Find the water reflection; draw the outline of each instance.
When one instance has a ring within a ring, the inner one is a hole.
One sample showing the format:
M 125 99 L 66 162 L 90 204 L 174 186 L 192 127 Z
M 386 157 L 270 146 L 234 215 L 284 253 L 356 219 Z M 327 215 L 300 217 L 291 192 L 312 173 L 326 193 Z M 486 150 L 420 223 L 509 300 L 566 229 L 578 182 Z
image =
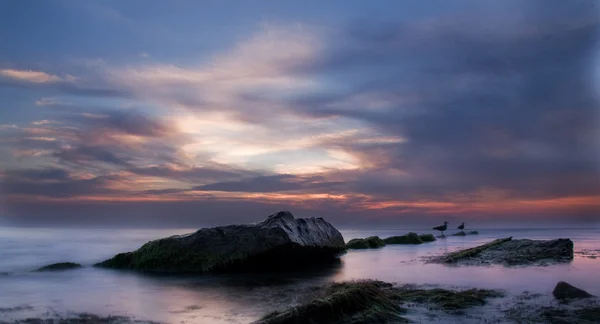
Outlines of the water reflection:
M 596 230 L 558 231 L 535 231 L 523 232 L 481 231 L 479 236 L 456 237 L 416 246 L 388 246 L 381 249 L 349 252 L 337 263 L 325 268 L 285 274 L 254 273 L 249 275 L 235 274 L 207 275 L 154 275 L 89 267 L 66 272 L 38 273 L 28 271 L 48 263 L 59 261 L 72 261 L 92 264 L 119 252 L 132 250 L 151 239 L 181 232 L 147 232 L 143 235 L 137 232 L 129 236 L 121 232 L 111 233 L 106 232 L 45 234 L 51 248 L 42 246 L 36 239 L 28 240 L 32 233 L 23 232 L 4 236 L 0 229 L 0 243 L 0 271 L 11 271 L 9 275 L 0 276 L 0 303 L 4 308 L 19 307 L 19 310 L 0 312 L 0 321 L 31 316 L 39 316 L 49 312 L 87 312 L 105 315 L 120 315 L 173 323 L 247 323 L 271 311 L 295 305 L 311 298 L 321 286 L 327 282 L 368 278 L 400 283 L 411 283 L 463 288 L 472 287 L 502 289 L 515 294 L 525 290 L 548 294 L 560 279 L 579 286 L 596 295 L 600 295 L 600 282 L 596 280 L 600 265 L 600 258 L 594 259 L 577 253 L 573 263 L 547 267 L 507 268 L 502 266 L 462 267 L 423 263 L 421 258 L 477 245 L 495 238 L 508 236 L 547 239 L 567 236 L 574 240 L 576 251 L 599 249 L 600 243 Z M 353 236 L 378 235 L 382 237 L 406 233 L 400 230 L 343 233 L 348 241 Z M 79 243 L 74 245 L 64 241 L 64 237 L 73 237 Z M 6 251 L 6 246 L 16 248 L 20 253 Z M 66 254 L 60 249 L 67 245 L 71 246 Z M 86 235 L 92 239 L 86 241 Z

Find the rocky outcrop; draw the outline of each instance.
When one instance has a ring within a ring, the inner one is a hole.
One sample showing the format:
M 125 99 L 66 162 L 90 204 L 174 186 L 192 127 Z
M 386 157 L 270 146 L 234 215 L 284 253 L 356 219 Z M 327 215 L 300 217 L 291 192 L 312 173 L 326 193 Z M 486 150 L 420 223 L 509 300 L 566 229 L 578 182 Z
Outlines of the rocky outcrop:
M 83 267 L 82 266 L 82 265 L 77 263 L 67 262 L 63 262 L 59 263 L 56 263 L 44 266 L 36 270 L 36 271 L 40 272 L 45 271 L 56 271 L 74 269 Z
M 350 240 L 347 244 L 347 249 L 363 249 L 378 248 L 382 247 L 386 245 L 395 245 L 399 244 L 412 245 L 435 241 L 435 237 L 431 234 L 422 234 L 420 235 L 411 231 L 410 233 L 400 236 L 394 236 L 383 239 L 377 236 L 373 236 L 365 238 L 358 238 Z
M 383 239 L 386 244 L 421 244 L 427 242 L 431 242 L 437 240 L 430 234 L 425 234 L 419 235 L 413 232 L 400 236 L 394 236 Z
M 362 249 L 377 248 L 382 247 L 386 245 L 384 241 L 380 238 L 377 236 L 370 236 L 372 237 L 362 238 L 358 238 L 350 240 L 347 244 L 347 248 L 350 249 Z
M 583 290 L 573 286 L 565 282 L 561 281 L 562 282 L 558 282 L 552 293 L 555 298 L 561 300 L 567 299 L 586 298 L 592 297 L 594 296 Z
M 251 324 L 280 324 L 313 323 L 350 324 L 365 323 L 407 323 L 408 321 L 400 316 L 404 311 L 393 297 L 392 284 L 371 280 L 362 282 L 338 283 L 334 284 L 318 297 L 307 303 L 279 312 L 273 312 Z
M 286 310 L 273 312 L 252 324 L 285 324 L 308 323 L 352 324 L 365 323 L 410 323 L 414 322 L 400 316 L 408 311 L 406 307 L 424 306 L 427 310 L 434 311 L 440 310 L 448 314 L 460 313 L 469 308 L 486 305 L 489 299 L 504 296 L 501 292 L 492 290 L 474 289 L 459 291 L 448 290 L 439 288 L 431 289 L 425 289 L 411 285 L 407 285 L 398 287 L 386 282 L 372 280 L 334 283 L 322 292 L 316 294 L 316 298 L 308 302 Z M 447 322 L 442 318 L 436 318 L 438 322 Z
M 454 264 L 475 265 L 497 264 L 514 265 L 547 265 L 555 263 L 570 262 L 573 258 L 573 242 L 569 239 L 560 239 L 544 241 L 524 239 L 514 240 L 510 238 L 499 239 L 483 245 L 468 249 L 462 250 L 437 257 L 432 258 L 430 262 Z
M 279 270 L 312 265 L 317 263 L 335 261 L 338 255 L 347 249 L 341 233 L 330 224 L 321 218 L 297 219 L 289 212 L 280 212 L 270 216 L 264 221 L 256 224 L 242 225 L 234 225 L 201 229 L 194 233 L 155 240 L 147 243 L 134 252 L 122 253 L 95 266 L 158 272 L 193 272 L 226 271 Z

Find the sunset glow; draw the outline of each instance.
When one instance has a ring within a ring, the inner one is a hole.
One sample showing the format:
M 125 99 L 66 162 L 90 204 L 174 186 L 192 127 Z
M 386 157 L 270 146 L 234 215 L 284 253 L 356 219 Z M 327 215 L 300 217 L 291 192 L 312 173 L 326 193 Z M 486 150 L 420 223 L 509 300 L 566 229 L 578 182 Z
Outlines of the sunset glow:
M 600 178 L 597 70 L 599 13 L 576 6 L 557 16 L 555 9 L 512 2 L 485 11 L 475 1 L 468 5 L 458 2 L 437 7 L 424 3 L 400 10 L 390 3 L 388 10 L 348 8 L 327 11 L 306 8 L 306 17 L 293 8 L 255 4 L 233 14 L 224 4 L 216 4 L 210 18 L 201 8 L 201 2 L 184 5 L 161 3 L 139 12 L 132 3 L 112 1 L 95 3 L 66 1 L 45 9 L 69 12 L 71 20 L 52 23 L 29 16 L 36 26 L 25 30 L 19 17 L 1 19 L 2 30 L 23 30 L 3 41 L 7 51 L 0 52 L 0 215 L 7 223 L 27 223 L 41 213 L 87 222 L 78 206 L 101 206 L 126 221 L 132 210 L 152 214 L 152 209 L 137 209 L 149 203 L 180 207 L 180 225 L 202 225 L 204 212 L 234 219 L 241 209 L 250 215 L 277 208 L 289 208 L 307 216 L 334 215 L 335 222 L 360 219 L 383 219 L 397 225 L 416 218 L 422 223 L 462 217 L 483 218 L 492 215 L 514 222 L 535 218 L 557 220 L 600 218 Z M 98 29 L 108 34 L 95 45 L 89 42 Z M 379 15 L 380 20 L 361 21 L 368 12 Z M 158 211 L 148 219 L 162 219 Z M 523 15 L 512 15 L 515 5 Z M 246 215 L 238 220 L 251 221 Z

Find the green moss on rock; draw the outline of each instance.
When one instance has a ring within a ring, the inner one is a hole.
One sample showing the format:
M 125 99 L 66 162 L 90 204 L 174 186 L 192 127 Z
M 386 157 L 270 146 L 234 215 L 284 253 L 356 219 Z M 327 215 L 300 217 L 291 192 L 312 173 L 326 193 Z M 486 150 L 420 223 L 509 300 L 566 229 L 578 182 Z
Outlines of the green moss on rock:
M 399 315 L 405 311 L 392 299 L 393 291 L 390 284 L 377 281 L 363 281 L 361 282 L 350 282 L 334 284 L 321 296 L 305 304 L 280 312 L 272 312 L 254 324 L 285 324 L 308 323 L 328 323 L 347 324 L 370 323 L 407 323 L 408 321 Z
M 409 286 L 406 286 L 399 289 L 395 298 L 403 302 L 410 302 L 424 304 L 430 304 L 435 305 L 445 310 L 460 310 L 472 307 L 485 305 L 488 298 L 503 297 L 502 293 L 494 290 L 476 289 L 472 289 L 461 291 L 455 291 L 437 288 L 435 289 L 420 289 Z
M 379 281 L 367 280 L 367 281 L 335 283 L 326 289 L 318 297 L 307 303 L 285 310 L 270 313 L 253 324 L 285 324 L 308 323 L 356 324 L 361 323 L 404 323 L 409 321 L 400 316 L 407 311 L 402 305 L 407 304 L 422 304 L 430 308 L 440 308 L 448 312 L 458 312 L 471 307 L 485 305 L 488 298 L 501 297 L 503 293 L 492 290 L 472 289 L 461 291 L 455 291 L 443 289 L 423 289 L 412 286 L 395 287 L 391 284 Z
M 359 238 L 350 240 L 347 244 L 347 248 L 350 249 L 360 249 L 377 248 L 382 247 L 386 245 L 384 241 L 380 238 L 377 236 L 369 236 L 371 237 L 363 238 Z
M 340 254 L 347 250 L 343 237 L 339 231 L 321 218 L 295 219 L 290 212 L 280 212 L 270 216 L 263 222 L 245 225 L 232 225 L 213 228 L 205 228 L 193 233 L 165 238 L 146 243 L 136 251 L 118 254 L 112 258 L 96 264 L 96 266 L 121 269 L 130 269 L 144 271 L 177 273 L 182 272 L 192 273 L 212 271 L 228 271 L 281 270 L 285 268 L 295 268 L 309 266 L 316 266 L 335 261 Z
M 417 233 L 411 232 L 410 233 L 400 236 L 395 236 L 389 237 L 384 239 L 385 244 L 422 244 L 423 242 Z
M 97 266 L 122 269 L 132 269 L 144 271 L 173 272 L 202 272 L 214 270 L 226 267 L 229 264 L 246 258 L 241 254 L 231 254 L 225 258 L 193 250 L 168 239 L 148 242 L 139 249 L 133 252 L 124 253 L 118 254 L 113 258 L 97 264 Z
M 512 240 L 512 237 L 508 237 L 510 238 L 498 239 L 493 241 L 476 247 L 462 250 L 456 252 L 450 253 L 441 258 L 440 261 L 444 263 L 452 263 L 462 259 L 472 257 L 490 248 L 504 243 Z
M 422 234 L 418 237 L 424 242 L 431 242 L 436 241 L 436 238 L 431 234 Z

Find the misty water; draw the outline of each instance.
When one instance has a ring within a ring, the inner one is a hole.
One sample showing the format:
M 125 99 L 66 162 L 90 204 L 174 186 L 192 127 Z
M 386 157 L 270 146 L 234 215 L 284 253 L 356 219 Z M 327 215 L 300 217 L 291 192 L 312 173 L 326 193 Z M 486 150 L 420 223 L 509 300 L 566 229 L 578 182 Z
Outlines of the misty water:
M 458 289 L 475 287 L 501 289 L 511 296 L 527 292 L 549 295 L 557 281 L 562 280 L 585 289 L 592 294 L 600 295 L 600 256 L 595 258 L 600 248 L 600 229 L 541 229 L 479 230 L 480 235 L 447 238 L 416 246 L 396 245 L 374 250 L 350 251 L 341 257 L 341 262 L 324 270 L 280 275 L 230 275 L 162 276 L 95 268 L 91 265 L 121 252 L 134 250 L 149 240 L 195 231 L 191 229 L 167 230 L 0 228 L 0 322 L 31 317 L 63 316 L 82 312 L 103 315 L 118 315 L 171 323 L 248 323 L 273 310 L 281 310 L 304 301 L 315 288 L 328 282 L 359 279 L 377 279 L 399 284 L 406 283 Z M 542 267 L 506 267 L 502 266 L 460 267 L 424 263 L 423 257 L 441 254 L 478 245 L 494 239 L 508 236 L 535 239 L 571 238 L 574 242 L 576 255 L 572 263 Z M 356 237 L 375 235 L 382 237 L 405 234 L 409 230 L 347 230 L 342 232 L 346 241 Z M 44 265 L 64 261 L 78 262 L 86 266 L 80 269 L 56 272 L 31 272 Z M 472 312 L 485 312 L 491 309 L 484 307 Z M 418 233 L 433 233 L 428 229 Z

